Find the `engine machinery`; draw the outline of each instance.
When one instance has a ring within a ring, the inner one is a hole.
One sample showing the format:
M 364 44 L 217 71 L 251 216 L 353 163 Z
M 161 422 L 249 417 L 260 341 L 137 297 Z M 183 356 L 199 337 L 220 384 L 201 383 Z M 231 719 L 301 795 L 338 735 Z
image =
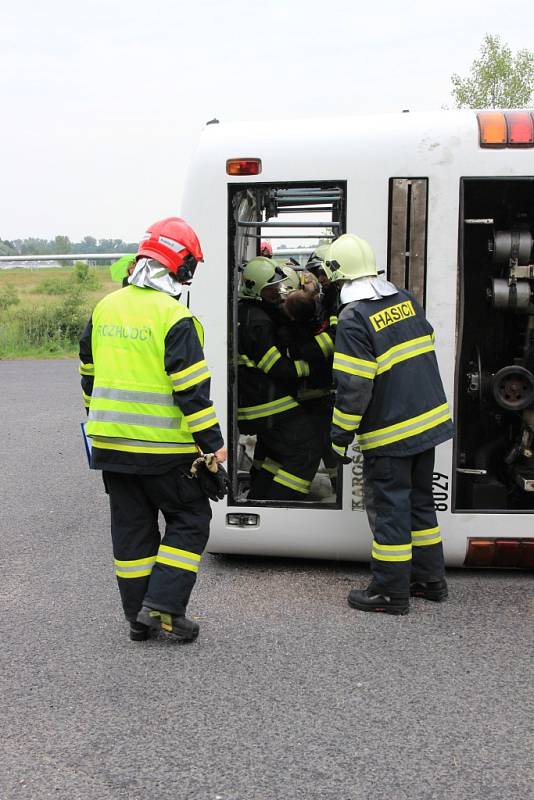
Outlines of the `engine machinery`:
M 461 266 L 461 356 L 457 380 L 456 509 L 519 511 L 534 510 L 534 195 L 532 179 L 494 180 L 466 180 L 464 188 L 464 230 Z

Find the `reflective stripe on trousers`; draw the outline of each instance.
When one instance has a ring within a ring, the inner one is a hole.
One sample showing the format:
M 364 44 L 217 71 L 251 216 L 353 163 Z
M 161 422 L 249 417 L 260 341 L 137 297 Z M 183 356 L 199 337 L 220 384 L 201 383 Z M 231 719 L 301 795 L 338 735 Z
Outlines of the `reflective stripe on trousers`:
M 412 545 L 416 547 L 422 547 L 440 543 L 442 541 L 440 533 L 440 526 L 435 526 L 435 527 L 417 531 L 411 531 L 412 539 Z
M 156 556 L 130 560 L 114 560 L 115 568 L 115 572 L 117 576 L 126 579 L 131 579 L 143 577 L 150 575 L 154 564 L 156 560 Z
M 412 549 L 411 545 L 386 545 L 378 543 L 377 541 L 373 539 L 372 546 L 372 557 L 379 560 L 393 562 L 406 561 L 410 561 L 412 557 Z
M 364 486 L 366 510 L 373 535 L 371 562 L 374 583 L 388 592 L 408 597 L 410 580 L 438 580 L 444 576 L 444 566 L 442 544 L 436 517 L 432 492 L 432 479 L 434 459 L 434 447 L 421 453 L 406 457 L 364 456 Z
M 165 564 L 169 566 L 193 572 L 198 572 L 199 564 L 201 560 L 201 556 L 195 553 L 172 547 L 165 545 L 161 545 L 156 558 L 156 563 Z
M 279 463 L 268 457 L 264 459 L 254 459 L 253 463 L 253 467 L 258 470 L 262 469 L 274 475 L 276 475 L 279 470 L 281 465 Z
M 202 553 L 208 540 L 211 511 L 209 501 L 188 477 L 185 466 L 162 474 L 152 475 L 124 474 L 104 471 L 103 475 L 110 500 L 111 514 L 111 529 L 118 585 L 127 619 L 134 619 L 143 604 L 173 614 L 184 614 L 196 579 Z M 163 542 L 158 525 L 158 509 L 165 516 L 165 529 Z
M 275 482 L 287 487 L 288 488 L 303 494 L 308 494 L 311 487 L 311 482 L 303 479 L 295 475 L 290 473 L 283 469 L 279 468 L 274 479 Z

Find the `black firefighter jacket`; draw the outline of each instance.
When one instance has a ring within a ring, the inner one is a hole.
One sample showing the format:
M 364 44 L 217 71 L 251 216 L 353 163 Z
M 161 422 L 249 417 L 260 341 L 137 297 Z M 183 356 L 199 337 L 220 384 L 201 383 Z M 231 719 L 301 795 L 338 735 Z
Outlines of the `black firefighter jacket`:
M 243 297 L 238 304 L 238 422 L 241 432 L 247 433 L 263 430 L 275 416 L 301 408 L 296 397 L 301 382 L 310 375 L 310 365 L 308 361 L 289 357 L 284 347 L 280 348 L 279 331 L 281 320 L 279 311 L 271 304 Z
M 397 293 L 379 300 L 363 300 L 349 303 L 343 309 L 338 319 L 333 367 L 336 398 L 332 421 L 331 436 L 334 450 L 342 455 L 357 433 L 359 447 L 365 455 L 407 456 L 424 451 L 452 437 L 453 427 L 434 351 L 434 332 L 421 307 L 409 292 L 400 288 Z

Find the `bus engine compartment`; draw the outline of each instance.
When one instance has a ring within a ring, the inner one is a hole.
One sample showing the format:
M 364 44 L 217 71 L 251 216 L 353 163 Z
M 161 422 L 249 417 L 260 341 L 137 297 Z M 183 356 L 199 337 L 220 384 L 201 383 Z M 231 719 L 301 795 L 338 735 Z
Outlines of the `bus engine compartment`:
M 456 382 L 455 511 L 485 512 L 496 511 L 523 513 L 534 510 L 534 178 L 463 178 L 461 185 L 461 215 L 459 265 L 459 331 Z

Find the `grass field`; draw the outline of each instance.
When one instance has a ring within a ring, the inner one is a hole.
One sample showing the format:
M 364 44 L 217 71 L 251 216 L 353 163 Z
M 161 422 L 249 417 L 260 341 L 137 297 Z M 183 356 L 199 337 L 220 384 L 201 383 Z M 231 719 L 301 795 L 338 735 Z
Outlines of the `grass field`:
M 0 270 L 0 358 L 76 356 L 78 350 L 78 340 L 94 306 L 99 299 L 110 292 L 120 288 L 120 284 L 111 281 L 109 266 L 95 266 L 86 271 L 83 267 L 41 268 L 33 269 L 19 268 Z

